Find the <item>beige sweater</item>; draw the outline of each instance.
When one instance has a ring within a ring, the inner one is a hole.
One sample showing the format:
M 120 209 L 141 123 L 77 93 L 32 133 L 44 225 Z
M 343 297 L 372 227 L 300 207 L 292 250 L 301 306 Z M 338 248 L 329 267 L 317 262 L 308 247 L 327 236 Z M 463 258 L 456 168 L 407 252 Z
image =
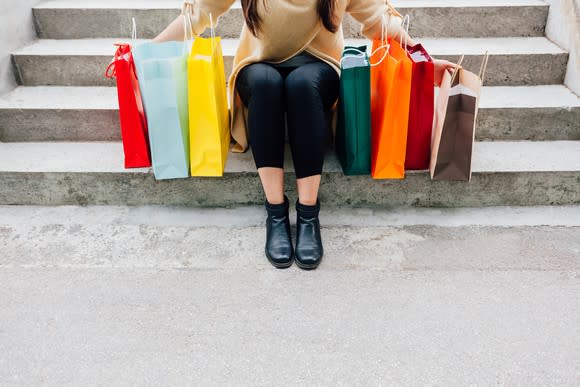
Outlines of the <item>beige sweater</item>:
M 239 71 L 247 65 L 258 62 L 267 62 L 276 63 L 284 61 L 304 50 L 329 64 L 340 74 L 340 60 L 344 44 L 342 27 L 335 34 L 324 28 L 316 10 L 317 0 L 266 0 L 266 7 L 261 0 L 258 12 L 262 20 L 258 37 L 254 36 L 248 29 L 245 24 L 241 32 L 240 41 L 235 55 L 233 69 L 229 79 L 229 85 L 234 85 Z M 391 37 L 400 33 L 402 20 L 399 13 L 393 8 L 387 0 L 337 0 L 336 20 L 341 22 L 345 13 L 350 13 L 362 26 L 362 33 L 372 39 L 381 37 L 383 16 L 386 15 L 389 22 L 388 33 Z M 225 13 L 233 4 L 235 0 L 186 0 L 182 11 L 189 13 L 195 34 L 201 34 L 210 24 L 209 13 L 213 19 Z M 235 88 L 230 86 L 229 93 L 231 112 L 231 134 L 235 142 L 232 152 L 244 152 L 248 149 L 247 113 Z

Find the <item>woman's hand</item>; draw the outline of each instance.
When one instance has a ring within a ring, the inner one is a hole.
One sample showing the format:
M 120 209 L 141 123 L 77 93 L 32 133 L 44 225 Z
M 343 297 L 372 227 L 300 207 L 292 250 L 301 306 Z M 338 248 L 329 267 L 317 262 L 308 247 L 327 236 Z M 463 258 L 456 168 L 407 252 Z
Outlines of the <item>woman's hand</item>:
M 450 62 L 446 60 L 440 60 L 434 59 L 434 85 L 436 86 L 440 86 L 444 73 L 449 70 L 453 70 L 458 66 L 454 63 Z

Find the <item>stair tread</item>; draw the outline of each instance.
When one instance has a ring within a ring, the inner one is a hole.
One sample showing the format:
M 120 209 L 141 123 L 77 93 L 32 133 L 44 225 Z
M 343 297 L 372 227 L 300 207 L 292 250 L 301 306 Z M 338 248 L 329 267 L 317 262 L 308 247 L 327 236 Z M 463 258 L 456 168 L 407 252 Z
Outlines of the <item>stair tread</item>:
M 569 107 L 580 107 L 580 98 L 564 85 L 539 85 L 535 86 L 507 86 L 483 87 L 480 104 L 480 108 L 533 108 L 542 107 L 546 108 Z
M 184 1 L 178 0 L 85 0 L 81 2 L 74 0 L 52 0 L 48 1 L 45 1 L 33 7 L 33 9 L 180 9 Z M 240 7 L 239 3 L 235 2 L 234 7 Z
M 36 9 L 177 9 L 181 8 L 182 0 L 85 0 L 81 2 L 77 0 L 52 0 L 43 2 L 33 7 Z M 534 6 L 545 7 L 549 6 L 545 2 L 538 0 L 512 0 L 508 1 L 502 0 L 393 0 L 394 6 L 408 8 L 427 8 L 450 7 L 505 7 Z M 240 2 L 236 1 L 232 8 L 241 8 Z
M 567 52 L 545 37 L 512 37 L 510 38 L 424 38 L 419 40 L 433 56 L 446 55 L 481 55 L 487 51 L 492 55 L 521 55 L 544 54 L 563 54 Z M 131 39 L 115 38 L 105 38 L 101 39 L 65 39 L 61 40 L 41 39 L 12 53 L 17 56 L 112 56 L 114 52 L 114 43 L 129 42 Z M 233 56 L 238 44 L 239 39 L 221 39 L 224 56 Z M 370 42 L 365 39 L 346 39 L 345 44 L 350 45 L 364 45 Z M 139 43 L 144 41 L 138 39 Z
M 102 173 L 149 173 L 150 168 L 144 168 L 127 170 L 123 168 L 123 157 L 121 142 L 57 142 L 51 143 L 43 142 L 41 143 L 0 143 L 0 172 L 20 172 L 24 173 L 43 172 Z M 507 141 L 503 142 L 476 142 L 474 148 L 473 173 L 511 173 L 542 172 L 580 172 L 580 141 L 546 141 L 534 142 L 518 141 L 514 142 Z M 255 166 L 250 151 L 243 154 L 229 154 L 226 173 L 242 173 L 255 172 Z M 324 168 L 326 173 L 336 173 L 342 171 L 334 154 L 329 151 Z M 291 163 L 287 161 L 287 170 L 292 171 Z M 285 153 L 289 159 L 289 152 Z
M 7 94 L 0 96 L 0 109 L 46 109 L 105 110 L 118 109 L 117 94 L 117 89 L 114 87 L 102 87 L 98 86 L 82 87 L 54 86 L 19 86 Z
M 110 87 L 21 86 L 0 97 L 0 109 L 43 109 L 82 110 L 118 110 L 116 87 Z M 543 85 L 539 86 L 483 86 L 480 108 L 485 109 L 512 108 L 580 108 L 580 98 L 563 85 Z

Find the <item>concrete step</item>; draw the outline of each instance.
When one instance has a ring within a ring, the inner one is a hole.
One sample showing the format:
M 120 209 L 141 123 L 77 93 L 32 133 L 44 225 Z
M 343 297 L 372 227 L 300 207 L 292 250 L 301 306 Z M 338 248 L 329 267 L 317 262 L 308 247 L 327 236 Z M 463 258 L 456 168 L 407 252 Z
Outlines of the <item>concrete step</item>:
M 21 87 L 0 98 L 0 141 L 11 142 L 44 141 L 107 141 L 120 140 L 116 89 L 112 87 L 39 87 Z M 580 99 L 562 85 L 544 86 L 500 87 L 484 87 L 482 94 L 478 119 L 478 130 L 476 134 L 478 140 L 580 140 Z
M 464 38 L 426 38 L 421 40 L 433 56 L 456 61 L 462 53 L 466 55 L 464 67 L 478 72 L 484 52 L 489 51 L 490 59 L 485 84 L 493 86 L 563 84 L 568 58 L 568 53 L 544 37 L 533 38 L 482 38 L 478 39 Z M 21 84 L 29 86 L 42 85 L 77 86 L 111 86 L 115 82 L 104 78 L 103 74 L 114 53 L 113 43 L 128 39 L 82 39 L 80 40 L 39 40 L 13 53 L 13 61 Z M 238 39 L 224 39 L 223 44 L 226 74 L 230 73 Z M 351 45 L 366 45 L 368 40 L 350 39 L 345 42 Z
M 122 269 L 126 268 L 143 269 L 234 270 L 269 271 L 274 270 L 263 256 L 265 208 L 261 205 L 225 209 L 158 206 L 0 206 L 0 244 L 3 248 L 0 258 L 0 270 L 10 268 Z M 326 256 L 319 271 L 342 271 L 379 270 L 385 273 L 407 271 L 572 271 L 577 270 L 580 256 L 580 206 L 498 207 L 449 209 L 405 208 L 378 210 L 327 207 L 324 203 L 320 215 Z M 295 227 L 295 216 L 291 216 L 291 224 Z M 155 234 L 155 244 L 149 239 Z
M 456 37 L 498 37 L 521 36 L 543 36 L 549 8 L 545 2 L 537 0 L 504 1 L 500 0 L 401 0 L 393 2 L 401 13 L 411 15 L 411 33 L 415 36 Z M 146 0 L 128 0 L 90 1 L 58 0 L 43 2 L 33 8 L 37 30 L 39 37 L 47 39 L 70 39 L 120 37 L 129 35 L 131 30 L 131 18 L 135 16 L 139 29 L 139 36 L 143 38 L 152 38 L 164 29 L 179 13 L 183 1 Z M 228 38 L 238 38 L 244 21 L 240 4 L 236 3 L 220 20 L 217 31 L 222 36 Z M 349 16 L 343 22 L 345 37 L 360 37 L 360 25 Z
M 108 87 L 57 87 L 51 86 L 25 87 L 21 86 L 9 93 L 0 97 L 0 141 L 10 142 L 15 141 L 109 141 L 120 140 L 118 106 L 116 88 Z
M 146 205 L 230 206 L 263 203 L 262 191 L 251 154 L 230 154 L 224 178 L 192 178 L 169 181 L 156 181 L 149 168 L 130 170 L 124 170 L 121 143 L 0 143 L 0 204 L 64 205 L 71 204 Z M 321 190 L 321 200 L 329 206 L 370 207 L 414 206 L 423 207 L 474 207 L 508 205 L 555 205 L 580 204 L 580 141 L 558 141 L 554 142 L 479 142 L 475 144 L 473 166 L 474 175 L 471 182 L 431 182 L 426 172 L 409 173 L 404 181 L 375 181 L 367 176 L 345 177 L 333 153 L 329 152 L 325 165 Z M 295 197 L 293 174 L 289 153 L 287 151 L 287 186 L 289 195 Z

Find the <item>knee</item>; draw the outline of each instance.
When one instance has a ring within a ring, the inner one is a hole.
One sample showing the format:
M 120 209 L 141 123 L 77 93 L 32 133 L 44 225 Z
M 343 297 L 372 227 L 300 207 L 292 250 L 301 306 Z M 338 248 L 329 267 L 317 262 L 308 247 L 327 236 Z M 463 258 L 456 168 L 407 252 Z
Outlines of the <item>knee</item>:
M 243 69 L 239 76 L 238 87 L 248 88 L 253 97 L 260 95 L 271 98 L 281 94 L 283 90 L 284 84 L 283 78 L 279 72 L 271 66 L 260 63 L 250 65 Z
M 286 95 L 288 99 L 309 100 L 313 97 L 319 97 L 318 83 L 307 73 L 299 71 L 300 69 L 296 70 L 287 77 L 285 84 Z

